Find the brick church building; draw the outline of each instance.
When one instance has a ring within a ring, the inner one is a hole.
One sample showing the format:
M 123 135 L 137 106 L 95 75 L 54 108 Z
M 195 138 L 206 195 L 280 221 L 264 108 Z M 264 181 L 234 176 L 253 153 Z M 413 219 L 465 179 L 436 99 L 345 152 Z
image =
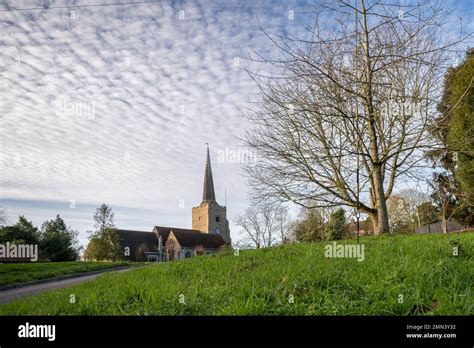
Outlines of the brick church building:
M 192 229 L 186 229 L 170 227 L 155 226 L 151 232 L 116 229 L 121 239 L 123 249 L 126 254 L 125 258 L 132 261 L 169 261 L 201 255 L 209 255 L 220 251 L 226 245 L 231 245 L 229 225 L 226 215 L 226 207 L 218 204 L 216 200 L 209 151 L 208 147 L 204 178 L 203 197 L 199 206 L 192 208 Z

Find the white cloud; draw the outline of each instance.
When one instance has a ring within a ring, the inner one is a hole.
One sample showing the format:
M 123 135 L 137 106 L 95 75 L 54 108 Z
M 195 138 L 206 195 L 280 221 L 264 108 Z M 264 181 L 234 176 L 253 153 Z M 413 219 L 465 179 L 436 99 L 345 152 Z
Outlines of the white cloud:
M 210 143 L 212 152 L 239 144 L 236 136 L 242 132 L 246 125 L 239 115 L 238 107 L 248 102 L 251 83 L 246 74 L 233 66 L 233 58 L 244 54 L 243 49 L 254 41 L 257 29 L 254 15 L 247 11 L 239 13 L 225 8 L 236 4 L 187 2 L 181 6 L 164 2 L 152 4 L 93 7 L 66 9 L 0 12 L 3 34 L 0 40 L 2 115 L 0 132 L 2 149 L 0 182 L 2 199 L 15 200 L 68 202 L 73 198 L 78 204 L 91 205 L 107 202 L 112 205 L 182 215 L 177 203 L 175 209 L 167 209 L 170 203 L 184 199 L 189 210 L 200 202 L 206 142 Z M 223 203 L 223 190 L 227 186 L 234 208 L 246 201 L 244 183 L 238 165 L 214 163 L 215 179 L 219 200 Z M 51 218 L 55 214 L 32 204 L 22 212 L 43 219 Z M 22 7 L 36 7 L 38 2 L 22 2 Z M 260 15 L 270 17 L 272 8 L 268 2 L 267 10 Z M 168 218 L 157 214 L 155 225 Z M 179 19 L 179 10 L 184 10 L 184 19 Z M 183 221 L 180 226 L 188 226 L 191 221 Z M 50 7 L 62 5 L 53 1 Z
M 106 202 L 112 205 L 158 212 L 153 223 L 160 224 L 170 217 L 183 216 L 177 202 L 184 198 L 188 210 L 200 202 L 206 142 L 210 142 L 213 155 L 218 151 L 238 146 L 237 136 L 242 133 L 247 125 L 239 115 L 239 108 L 250 101 L 253 85 L 248 76 L 235 63 L 235 57 L 245 56 L 249 49 L 264 49 L 268 43 L 257 28 L 257 15 L 262 26 L 275 33 L 299 24 L 295 21 L 288 21 L 288 9 L 297 9 L 302 6 L 299 1 L 281 4 L 270 1 L 236 1 L 200 2 L 189 1 L 181 4 L 170 2 L 148 4 L 23 11 L 0 11 L 0 67 L 1 121 L 0 125 L 1 167 L 0 186 L 2 199 L 69 202 L 72 198 L 80 205 L 95 205 Z M 223 203 L 223 190 L 227 187 L 229 205 L 234 213 L 245 204 L 247 190 L 238 164 L 218 163 L 214 157 L 213 167 L 218 199 Z M 34 215 L 43 220 L 54 217 L 55 212 L 32 204 L 17 212 Z M 37 7 L 38 1 L 10 2 L 10 6 Z M 190 226 L 190 217 L 178 224 L 184 227 Z M 49 3 L 51 7 L 65 4 L 58 1 Z M 144 220 L 137 216 L 136 225 L 142 225 Z M 179 18 L 180 10 L 184 10 L 184 19 Z

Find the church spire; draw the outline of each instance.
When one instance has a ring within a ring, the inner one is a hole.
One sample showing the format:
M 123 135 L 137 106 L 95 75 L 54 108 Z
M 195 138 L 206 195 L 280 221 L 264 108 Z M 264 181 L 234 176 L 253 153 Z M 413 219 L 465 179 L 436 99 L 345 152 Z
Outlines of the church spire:
M 209 151 L 209 146 L 207 143 L 207 155 L 205 171 L 204 179 L 203 196 L 203 202 L 215 202 L 215 195 L 213 181 Z

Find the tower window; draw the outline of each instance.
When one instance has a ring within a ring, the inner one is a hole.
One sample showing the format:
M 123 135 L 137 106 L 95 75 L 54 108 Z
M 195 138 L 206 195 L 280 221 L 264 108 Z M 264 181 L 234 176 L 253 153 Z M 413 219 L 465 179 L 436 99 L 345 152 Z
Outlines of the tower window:
M 220 217 L 218 216 L 216 216 L 216 222 L 219 222 L 220 221 Z

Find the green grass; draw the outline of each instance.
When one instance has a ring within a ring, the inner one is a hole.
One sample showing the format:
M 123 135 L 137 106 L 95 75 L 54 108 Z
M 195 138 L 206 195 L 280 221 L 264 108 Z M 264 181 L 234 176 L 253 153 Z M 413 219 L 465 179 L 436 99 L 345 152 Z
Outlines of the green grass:
M 34 263 L 10 263 L 0 264 L 0 286 L 26 282 L 67 275 L 102 270 L 121 266 L 136 265 L 136 263 L 126 262 L 36 262 Z
M 384 237 L 365 237 L 360 240 L 365 246 L 365 260 L 326 258 L 324 254 L 324 243 L 291 245 L 259 250 L 243 251 L 237 256 L 229 252 L 168 263 L 156 264 L 119 274 L 108 274 L 91 281 L 69 288 L 61 289 L 18 300 L 0 307 L 0 314 L 5 315 L 212 315 L 472 315 L 474 311 L 473 279 L 474 275 L 474 233 L 465 233 L 457 235 L 435 235 Z M 461 248 L 460 256 L 452 256 L 452 239 L 459 241 Z M 75 295 L 76 303 L 69 303 L 71 293 Z M 403 295 L 403 303 L 398 303 L 399 295 Z M 294 296 L 294 303 L 288 300 Z

